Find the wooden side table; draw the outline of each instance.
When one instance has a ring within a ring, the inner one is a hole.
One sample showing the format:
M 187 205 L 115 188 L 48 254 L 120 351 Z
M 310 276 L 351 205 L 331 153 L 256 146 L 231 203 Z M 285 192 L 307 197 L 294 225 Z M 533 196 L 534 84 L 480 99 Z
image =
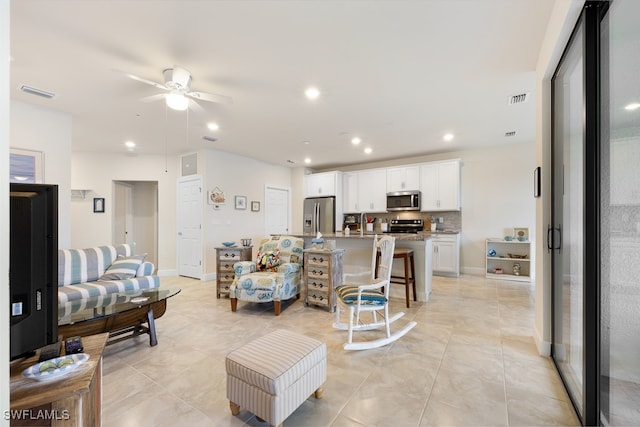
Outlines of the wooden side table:
M 343 283 L 342 275 L 343 273 L 343 260 L 345 249 L 326 250 L 322 249 L 308 249 L 304 251 L 304 280 L 306 288 L 306 297 L 305 301 L 307 305 L 311 304 L 329 308 L 332 313 L 335 309 L 336 305 L 335 296 L 335 288 Z
M 39 354 L 24 360 L 13 362 L 10 368 L 10 406 L 13 417 L 11 421 L 11 425 L 40 425 L 63 426 L 101 426 L 102 380 L 102 355 L 109 333 L 102 334 L 82 337 L 84 352 L 89 355 L 89 359 L 74 370 L 58 378 L 42 381 L 24 378 L 22 372 L 27 368 L 37 363 Z
M 250 261 L 252 258 L 252 246 L 243 247 L 219 247 L 215 248 L 216 252 L 216 276 L 217 298 L 219 298 L 223 295 L 228 296 L 229 292 L 229 288 L 233 281 L 235 276 L 233 266 L 237 261 Z

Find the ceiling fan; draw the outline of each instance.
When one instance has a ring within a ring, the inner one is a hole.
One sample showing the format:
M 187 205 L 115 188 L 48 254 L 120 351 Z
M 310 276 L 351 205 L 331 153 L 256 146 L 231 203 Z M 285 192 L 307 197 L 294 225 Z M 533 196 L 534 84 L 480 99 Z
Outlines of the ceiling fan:
M 190 107 L 195 110 L 203 110 L 194 100 L 230 104 L 233 98 L 223 95 L 192 91 L 191 88 L 192 77 L 189 71 L 179 66 L 163 70 L 164 84 L 159 83 L 131 74 L 127 73 L 127 76 L 133 79 L 153 86 L 169 92 L 142 98 L 142 102 L 150 102 L 165 99 L 167 106 L 172 109 L 182 111 Z

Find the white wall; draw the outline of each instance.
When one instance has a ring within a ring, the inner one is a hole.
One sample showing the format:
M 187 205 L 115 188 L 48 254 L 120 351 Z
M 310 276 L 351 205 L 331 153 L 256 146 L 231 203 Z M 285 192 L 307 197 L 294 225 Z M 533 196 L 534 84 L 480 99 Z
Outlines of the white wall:
M 159 224 L 158 243 L 158 261 L 156 266 L 159 274 L 173 273 L 176 269 L 176 183 L 179 176 L 179 159 L 170 156 L 167 163 L 164 155 L 156 155 L 134 156 L 126 154 L 116 154 L 73 152 L 71 162 L 71 188 L 89 190 L 84 200 L 74 200 L 71 204 L 71 219 L 73 226 L 71 233 L 71 243 L 69 247 L 82 248 L 111 243 L 112 239 L 113 213 L 113 181 L 158 181 L 158 220 Z M 93 197 L 105 197 L 105 213 L 93 213 Z
M 11 147 L 43 152 L 44 174 L 44 184 L 58 184 L 58 197 L 59 247 L 69 247 L 70 241 L 70 197 L 71 167 L 72 119 L 70 114 L 58 112 L 42 107 L 17 101 L 11 101 L 11 120 L 10 143 Z
M 459 153 L 463 161 L 462 174 L 462 223 L 461 246 L 461 268 L 463 272 L 483 275 L 485 271 L 485 238 L 499 238 L 513 233 L 513 227 L 528 227 L 534 245 L 535 227 L 535 200 L 533 196 L 533 170 L 535 166 L 534 142 L 526 144 L 503 145 Z
M 215 247 L 219 247 L 223 241 L 234 241 L 239 244 L 241 238 L 252 238 L 254 243 L 265 234 L 264 211 L 264 197 L 266 185 L 290 189 L 292 188 L 291 169 L 266 163 L 229 153 L 210 149 L 198 152 L 198 173 L 203 176 L 204 196 L 216 187 L 220 188 L 226 195 L 226 204 L 215 210 L 212 205 L 207 204 L 206 196 L 204 206 L 204 221 L 205 243 L 204 269 L 205 277 L 212 278 L 211 273 L 215 272 Z M 234 206 L 234 199 L 236 195 L 247 196 L 247 210 L 236 210 Z M 259 201 L 261 208 L 259 212 L 251 212 L 251 201 Z M 292 197 L 292 204 L 296 202 Z

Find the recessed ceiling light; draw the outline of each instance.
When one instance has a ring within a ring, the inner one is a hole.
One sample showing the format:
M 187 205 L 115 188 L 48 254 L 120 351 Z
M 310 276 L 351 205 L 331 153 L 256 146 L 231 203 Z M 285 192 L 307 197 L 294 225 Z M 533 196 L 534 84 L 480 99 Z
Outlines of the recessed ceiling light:
M 219 125 L 217 123 L 211 122 L 207 124 L 207 128 L 212 131 L 216 131 L 219 130 Z
M 361 138 L 357 137 L 353 137 L 355 138 L 352 138 L 351 142 L 353 145 L 357 145 L 361 143 Z
M 364 149 L 364 153 L 367 154 L 371 154 L 373 150 L 371 149 L 373 148 L 368 147 Z
M 307 157 L 307 158 L 304 159 L 304 163 L 307 164 L 311 163 L 311 159 Z
M 637 109 L 640 108 L 640 103 L 631 103 L 624 107 L 626 109 L 624 110 L 632 111 Z
M 136 145 L 136 143 L 132 141 L 127 141 L 123 144 L 128 148 L 134 148 Z
M 311 142 L 309 140 L 305 140 L 300 142 L 305 145 L 309 145 Z
M 452 141 L 454 139 L 454 135 L 452 133 L 448 133 L 443 136 L 444 141 Z
M 319 90 L 317 88 L 313 87 L 310 87 L 305 90 L 305 96 L 310 100 L 314 100 L 318 98 L 320 94 Z

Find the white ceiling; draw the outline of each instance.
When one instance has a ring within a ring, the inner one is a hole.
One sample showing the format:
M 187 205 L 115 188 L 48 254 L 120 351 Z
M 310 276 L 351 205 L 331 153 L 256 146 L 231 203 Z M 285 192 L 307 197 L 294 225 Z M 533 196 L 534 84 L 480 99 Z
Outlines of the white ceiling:
M 312 160 L 308 167 L 324 168 L 508 143 L 532 142 L 535 138 L 535 64 L 554 0 L 292 1 L 179 1 L 15 0 L 11 1 L 11 98 L 73 114 L 73 151 L 126 152 L 124 141 L 135 140 L 137 153 L 181 154 L 209 147 L 286 166 L 303 166 L 305 156 Z M 206 113 L 167 111 L 163 101 L 144 103 L 140 99 L 162 91 L 126 77 L 126 72 L 162 83 L 162 70 L 175 65 L 188 69 L 193 76 L 192 89 L 233 97 L 233 105 L 200 102 Z M 24 84 L 56 93 L 56 98 L 49 100 L 20 92 L 19 87 Z M 322 94 L 316 102 L 307 101 L 302 93 L 309 84 L 317 86 Z M 525 104 L 509 106 L 509 96 L 527 92 L 531 95 Z M 355 134 L 364 140 L 357 149 L 348 142 Z M 221 125 L 216 133 L 205 129 L 210 120 Z M 447 131 L 456 134 L 452 143 L 441 139 Z M 202 140 L 203 135 L 215 136 L 216 142 Z M 374 150 L 369 156 L 362 152 L 367 146 Z M 515 130 L 513 138 L 503 135 Z

